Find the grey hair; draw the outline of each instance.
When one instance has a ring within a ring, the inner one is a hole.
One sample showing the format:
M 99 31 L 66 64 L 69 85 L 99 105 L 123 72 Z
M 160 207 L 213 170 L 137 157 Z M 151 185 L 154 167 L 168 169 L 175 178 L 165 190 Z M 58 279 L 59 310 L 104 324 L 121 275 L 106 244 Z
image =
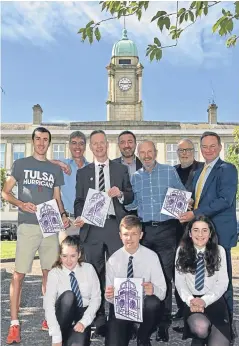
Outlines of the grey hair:
M 137 151 L 139 154 L 139 149 L 142 144 L 147 143 L 151 143 L 154 149 L 155 153 L 157 153 L 157 150 L 154 142 L 149 140 L 143 140 L 145 141 L 141 141 L 138 145 L 137 147 Z
M 191 140 L 187 138 L 184 138 L 182 139 L 178 142 L 177 147 L 179 147 L 179 146 L 182 142 L 186 142 L 192 146 L 193 148 L 194 149 L 195 149 L 194 144 Z
M 71 133 L 69 137 L 69 141 L 73 140 L 71 139 L 78 137 L 76 138 L 80 138 L 83 139 L 85 144 L 86 144 L 86 136 L 80 131 L 75 131 Z

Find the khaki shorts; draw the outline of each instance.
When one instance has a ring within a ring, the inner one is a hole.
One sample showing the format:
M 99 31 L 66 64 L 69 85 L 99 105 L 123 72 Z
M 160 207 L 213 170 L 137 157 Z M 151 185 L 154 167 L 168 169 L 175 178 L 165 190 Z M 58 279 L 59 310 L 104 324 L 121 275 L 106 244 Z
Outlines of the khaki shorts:
M 37 249 L 39 254 L 41 267 L 42 269 L 51 270 L 52 266 L 57 259 L 59 254 L 59 245 L 58 238 L 57 234 L 45 238 L 44 239 L 39 225 L 31 224 L 22 224 L 18 227 L 17 238 L 16 254 L 15 265 L 15 270 L 20 273 L 31 273 L 32 265 Z

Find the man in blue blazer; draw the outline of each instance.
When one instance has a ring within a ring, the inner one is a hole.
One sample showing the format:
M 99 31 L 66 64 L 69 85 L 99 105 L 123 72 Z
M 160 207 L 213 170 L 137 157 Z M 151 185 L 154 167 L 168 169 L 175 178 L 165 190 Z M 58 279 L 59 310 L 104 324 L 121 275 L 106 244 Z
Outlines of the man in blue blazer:
M 221 140 L 218 134 L 209 131 L 202 134 L 201 141 L 201 151 L 206 163 L 195 175 L 193 183 L 193 188 L 194 210 L 182 214 L 180 218 L 180 222 L 187 222 L 199 215 L 209 216 L 214 223 L 220 244 L 224 247 L 226 251 L 228 268 L 229 282 L 228 290 L 225 295 L 232 322 L 233 316 L 233 297 L 232 276 L 231 253 L 231 248 L 237 246 L 237 230 L 236 207 L 236 197 L 238 182 L 238 173 L 236 167 L 232 164 L 224 161 L 220 159 L 219 155 L 222 148 L 221 144 Z

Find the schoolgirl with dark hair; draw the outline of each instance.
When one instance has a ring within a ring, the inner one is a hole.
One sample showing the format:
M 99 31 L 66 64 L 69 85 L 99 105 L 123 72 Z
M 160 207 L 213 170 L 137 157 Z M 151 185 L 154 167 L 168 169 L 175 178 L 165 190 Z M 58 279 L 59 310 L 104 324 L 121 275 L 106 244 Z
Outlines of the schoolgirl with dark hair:
M 225 250 L 219 245 L 214 226 L 210 219 L 204 216 L 198 216 L 188 224 L 182 239 L 181 244 L 176 253 L 175 285 L 181 298 L 185 304 L 183 339 L 192 338 L 192 345 L 225 346 L 230 346 L 231 333 L 228 310 L 223 294 L 226 292 L 229 280 L 228 279 L 226 257 Z
M 91 331 L 90 326 L 95 317 L 96 313 L 99 308 L 101 300 L 101 294 L 99 281 L 96 272 L 91 264 L 83 262 L 82 250 L 77 237 L 71 236 L 67 236 L 62 242 L 60 246 L 60 254 L 52 269 L 49 273 L 47 282 L 46 293 L 44 297 L 44 307 L 49 329 L 49 335 L 52 336 L 52 346 L 86 346 L 90 345 L 90 339 Z

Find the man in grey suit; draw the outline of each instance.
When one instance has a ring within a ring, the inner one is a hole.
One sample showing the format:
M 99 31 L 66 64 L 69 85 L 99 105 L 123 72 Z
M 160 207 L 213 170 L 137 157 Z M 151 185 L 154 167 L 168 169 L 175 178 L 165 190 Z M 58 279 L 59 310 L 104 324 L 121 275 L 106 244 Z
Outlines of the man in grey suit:
M 127 168 L 126 166 L 109 160 L 107 152 L 109 144 L 105 134 L 102 130 L 92 131 L 90 138 L 90 148 L 94 156 L 94 162 L 77 171 L 76 182 L 76 197 L 74 205 L 75 219 L 76 217 L 75 225 L 80 227 L 80 238 L 84 248 L 87 262 L 91 263 L 95 268 L 99 276 L 103 293 L 105 278 L 105 258 L 109 258 L 115 251 L 122 247 L 122 243 L 119 234 L 119 225 L 121 220 L 126 214 L 123 206 L 132 202 L 134 198 Z M 89 188 L 107 192 L 111 200 L 105 224 L 103 228 L 92 225 L 86 224 L 81 217 L 84 205 Z M 99 331 L 99 334 L 104 334 L 100 332 L 100 327 L 105 323 L 104 308 L 104 304 L 102 304 L 98 317 L 95 322 L 96 327 Z

